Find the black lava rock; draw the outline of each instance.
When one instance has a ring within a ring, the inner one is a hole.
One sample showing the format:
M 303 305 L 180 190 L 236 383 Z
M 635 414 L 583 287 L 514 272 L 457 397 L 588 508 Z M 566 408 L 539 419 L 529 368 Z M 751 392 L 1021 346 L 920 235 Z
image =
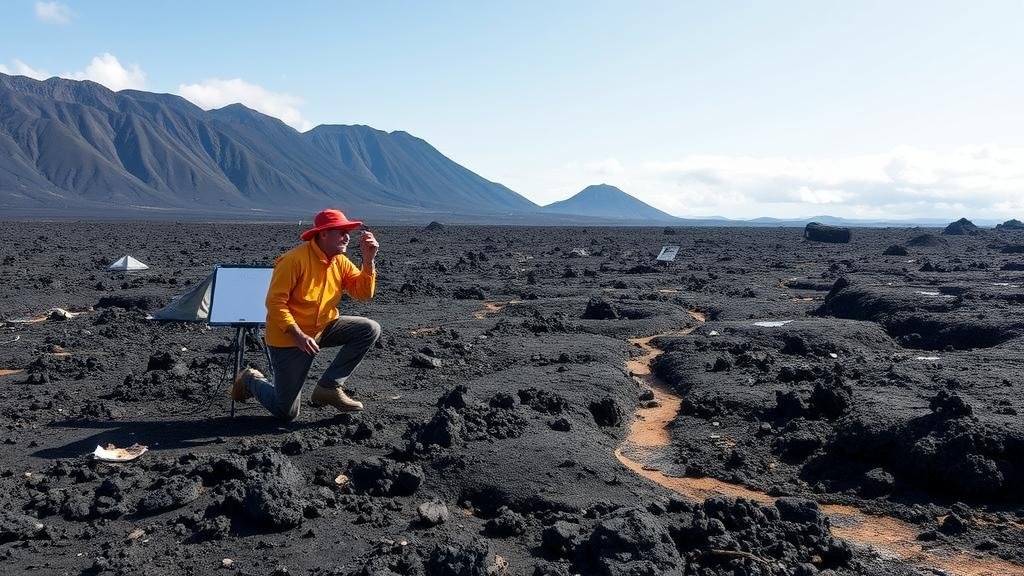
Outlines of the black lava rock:
M 615 400 L 610 397 L 606 397 L 598 401 L 592 401 L 588 407 L 596 423 L 600 426 L 605 427 L 619 426 L 625 421 L 625 413 Z
M 637 508 L 623 508 L 600 520 L 585 544 L 586 552 L 581 551 L 586 562 L 594 564 L 595 572 L 606 574 L 666 574 L 681 570 L 684 564 L 670 534 L 650 512 Z
M 424 474 L 422 468 L 415 464 L 401 464 L 392 460 L 377 458 L 372 458 L 353 464 L 349 470 L 349 476 L 357 493 L 363 493 L 375 496 L 407 496 L 415 493 L 424 480 Z
M 486 296 L 483 290 L 478 285 L 473 287 L 464 287 L 456 288 L 453 292 L 453 296 L 455 299 L 470 300 L 468 299 L 477 300 L 484 300 Z
M 591 298 L 588 302 L 586 307 L 582 316 L 583 319 L 598 320 L 603 320 L 618 319 L 620 316 L 614 304 L 607 300 L 600 298 Z
M 570 431 L 572 426 L 571 421 L 564 417 L 559 418 L 554 420 L 549 423 L 549 427 L 555 431 L 566 432 Z
M 139 502 L 137 508 L 142 513 L 152 513 L 181 507 L 198 499 L 200 495 L 201 484 L 184 476 L 178 475 L 159 482 L 158 486 L 148 492 Z
M 521 389 L 517 391 L 521 403 L 530 407 L 538 412 L 555 415 L 563 413 L 569 406 L 568 401 L 558 394 L 541 389 L 532 388 Z
M 964 401 L 962 397 L 955 393 L 951 393 L 945 390 L 941 390 L 938 394 L 929 400 L 929 408 L 935 413 L 947 418 L 956 418 L 966 416 L 970 416 L 973 412 L 972 407 Z
M 978 235 L 981 231 L 979 228 L 966 218 L 963 218 L 951 223 L 943 230 L 942 234 L 947 235 Z
M 548 555 L 558 558 L 571 558 L 574 554 L 577 547 L 581 541 L 580 529 L 579 525 L 560 520 L 552 525 L 544 529 L 541 536 L 541 544 L 542 548 Z
M 527 521 L 522 515 L 504 506 L 498 509 L 498 515 L 487 522 L 485 528 L 488 534 L 495 537 L 506 537 L 519 535 L 525 533 L 527 526 Z
M 490 552 L 487 542 L 483 540 L 476 540 L 469 545 L 464 546 L 454 545 L 437 545 L 432 551 L 429 558 L 425 564 L 426 572 L 432 576 L 485 576 L 487 572 L 487 562 Z
M 38 537 L 45 526 L 35 518 L 20 513 L 9 511 L 0 512 L 0 543 L 14 542 L 27 540 Z
M 871 498 L 891 493 L 895 485 L 895 480 L 892 474 L 881 468 L 874 468 L 864 473 L 861 481 L 860 492 L 863 496 Z

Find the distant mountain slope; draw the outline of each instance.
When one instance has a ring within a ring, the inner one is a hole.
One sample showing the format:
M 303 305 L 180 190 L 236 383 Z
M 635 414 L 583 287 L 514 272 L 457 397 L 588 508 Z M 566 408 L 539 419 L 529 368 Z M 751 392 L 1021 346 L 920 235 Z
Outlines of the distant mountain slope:
M 623 220 L 661 222 L 678 222 L 678 218 L 659 210 L 633 197 L 616 187 L 604 184 L 589 186 L 570 198 L 544 206 L 541 211 L 550 214 L 570 214 L 582 216 Z
M 302 135 L 318 146 L 337 163 L 353 173 L 400 193 L 406 198 L 414 199 L 416 204 L 429 207 L 448 207 L 457 206 L 475 211 L 512 210 L 537 210 L 537 205 L 502 185 L 487 180 L 449 159 L 428 143 L 405 132 L 399 131 L 389 133 L 366 126 L 321 125 Z
M 302 134 L 278 120 L 237 104 L 207 112 L 178 96 L 127 90 L 115 93 L 96 83 L 53 78 L 43 81 L 0 74 L 0 212 L 74 214 L 80 209 L 93 213 L 143 212 L 232 214 L 242 216 L 307 213 L 325 206 L 342 206 L 362 215 L 413 215 L 427 209 L 442 213 L 494 214 L 514 210 L 536 210 L 536 205 L 499 184 L 490 183 L 448 159 L 427 143 L 404 133 L 387 134 L 367 128 L 321 126 L 316 132 Z

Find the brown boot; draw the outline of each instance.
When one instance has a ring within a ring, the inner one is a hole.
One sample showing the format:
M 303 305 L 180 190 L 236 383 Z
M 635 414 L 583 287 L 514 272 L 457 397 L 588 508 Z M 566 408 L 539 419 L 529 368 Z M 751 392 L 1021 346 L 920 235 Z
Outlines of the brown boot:
M 245 380 L 250 377 L 255 378 L 264 378 L 263 373 L 251 368 L 246 368 L 239 372 L 236 376 L 229 392 L 230 397 L 237 402 L 243 402 L 252 397 Z
M 341 412 L 363 411 L 363 406 L 362 402 L 354 400 L 347 396 L 341 388 L 327 388 L 318 385 L 314 387 L 309 400 L 315 405 L 328 405 L 333 406 Z

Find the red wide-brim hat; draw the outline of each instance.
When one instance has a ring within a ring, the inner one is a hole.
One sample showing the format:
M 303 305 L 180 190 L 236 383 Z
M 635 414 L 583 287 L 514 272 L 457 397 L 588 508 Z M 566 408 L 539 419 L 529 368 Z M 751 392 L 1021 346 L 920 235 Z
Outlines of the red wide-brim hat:
M 314 227 L 301 233 L 300 238 L 304 241 L 310 240 L 313 236 L 319 232 L 334 229 L 341 229 L 347 231 L 355 230 L 364 224 L 360 221 L 348 220 L 344 213 L 339 210 L 333 209 L 325 209 L 314 216 Z

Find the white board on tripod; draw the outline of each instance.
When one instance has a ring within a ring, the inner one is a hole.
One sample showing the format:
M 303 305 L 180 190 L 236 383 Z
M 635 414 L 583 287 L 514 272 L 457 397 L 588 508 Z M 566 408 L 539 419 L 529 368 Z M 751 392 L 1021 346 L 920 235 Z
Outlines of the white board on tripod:
M 266 313 L 265 301 L 273 270 L 271 267 L 221 266 L 216 269 L 212 286 L 209 320 L 209 325 L 261 325 L 265 323 Z

